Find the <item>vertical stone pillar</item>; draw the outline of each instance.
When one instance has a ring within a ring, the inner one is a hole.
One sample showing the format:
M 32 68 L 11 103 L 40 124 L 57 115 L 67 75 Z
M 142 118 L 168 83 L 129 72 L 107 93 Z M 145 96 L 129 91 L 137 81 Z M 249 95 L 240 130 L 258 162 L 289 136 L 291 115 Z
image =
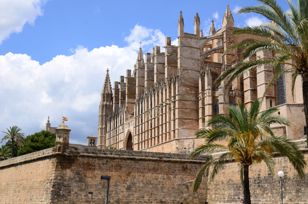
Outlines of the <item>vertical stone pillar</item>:
M 150 53 L 147 53 L 146 55 L 145 72 L 145 89 L 148 89 L 153 87 L 154 85 L 154 59 L 151 58 L 153 58 Z
M 257 78 L 256 69 L 252 69 L 244 73 L 243 74 L 244 92 L 244 103 L 247 108 L 250 108 L 253 102 L 253 101 L 257 100 Z M 255 57 L 251 57 L 249 60 L 255 60 Z M 249 59 L 245 59 L 247 60 Z
M 113 105 L 113 112 L 117 112 L 119 108 L 119 97 L 120 93 L 119 88 L 119 82 L 115 81 L 114 84 L 114 90 Z
M 194 18 L 194 33 L 198 39 L 199 38 L 201 37 L 200 21 L 200 18 L 198 13 L 197 12 Z
M 157 139 L 156 128 L 157 130 L 156 124 L 157 126 L 156 119 L 157 118 L 156 111 L 156 93 L 155 89 L 152 93 L 152 129 L 153 145 L 157 145 Z
M 171 138 L 174 139 L 175 139 L 176 135 L 175 134 L 175 129 L 176 129 L 175 125 L 175 121 L 176 115 L 175 117 L 176 112 L 175 114 L 176 100 L 176 78 L 173 78 L 171 82 L 171 100 L 170 98 L 171 104 L 170 103 L 171 107 Z
M 164 80 L 165 76 L 165 53 L 161 53 L 160 51 L 160 47 L 158 46 L 156 46 L 154 50 L 154 84 L 155 84 L 160 81 Z
M 190 35 L 183 34 L 185 35 L 179 37 L 178 56 L 178 67 L 179 79 L 176 83 L 176 119 L 176 138 L 182 138 L 195 137 L 195 133 L 199 126 L 198 119 L 198 93 L 199 89 L 198 87 L 199 83 L 200 67 L 200 54 L 201 52 L 199 39 Z
M 199 79 L 199 93 L 198 97 L 199 103 L 199 127 L 200 129 L 205 127 L 205 123 L 204 125 L 205 119 L 205 96 L 204 98 L 205 90 L 205 77 L 204 73 L 201 73 Z
M 145 80 L 145 64 L 144 62 L 142 49 L 140 47 L 137 60 L 135 67 L 136 77 L 136 96 L 137 98 L 141 96 L 144 92 Z
M 151 146 L 154 146 L 156 144 L 155 141 L 154 136 L 155 138 L 155 133 L 154 129 L 155 125 L 154 117 L 155 119 L 154 114 L 154 94 L 152 90 L 150 93 L 150 100 L 149 98 L 151 106 L 149 107 L 151 107 L 150 112 L 150 118 L 151 134 L 150 132 L 151 136 Z
M 119 93 L 120 91 L 119 96 L 119 105 L 122 109 L 123 108 L 125 107 L 126 91 L 126 85 L 124 80 L 124 76 L 121 76 L 120 79 L 120 88 Z
M 275 102 L 275 93 L 274 86 L 272 86 L 268 87 L 273 77 L 273 67 L 270 65 L 259 65 L 257 68 L 256 72 L 256 77 L 257 77 L 256 81 L 257 85 L 257 97 L 260 101 L 264 95 L 264 97 L 261 104 L 261 111 L 268 109 L 270 106 L 274 106 Z M 272 56 L 272 52 L 268 50 L 267 51 L 263 50 L 265 51 L 260 51 L 256 53 L 256 58 L 259 59 L 270 59 Z
M 171 38 L 169 37 L 166 38 L 165 55 L 165 77 L 166 79 L 176 75 L 177 73 L 177 47 L 171 45 Z
M 126 81 L 126 100 L 125 98 L 126 106 L 126 111 L 128 114 L 132 114 L 134 110 L 134 108 L 136 97 L 136 83 L 135 76 L 134 78 L 131 74 L 131 70 L 127 70 Z

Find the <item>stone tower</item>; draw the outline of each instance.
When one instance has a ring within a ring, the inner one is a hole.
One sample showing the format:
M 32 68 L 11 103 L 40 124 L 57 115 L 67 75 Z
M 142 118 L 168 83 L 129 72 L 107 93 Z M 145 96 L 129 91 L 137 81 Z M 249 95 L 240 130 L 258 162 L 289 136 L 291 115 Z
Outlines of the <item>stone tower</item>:
M 99 117 L 98 134 L 98 138 L 99 138 L 98 142 L 98 146 L 102 148 L 106 146 L 106 136 L 107 128 L 106 130 L 107 122 L 113 111 L 113 96 L 110 78 L 109 74 L 109 70 L 107 68 L 107 71 L 103 88 L 101 95 L 101 99 L 99 107 Z

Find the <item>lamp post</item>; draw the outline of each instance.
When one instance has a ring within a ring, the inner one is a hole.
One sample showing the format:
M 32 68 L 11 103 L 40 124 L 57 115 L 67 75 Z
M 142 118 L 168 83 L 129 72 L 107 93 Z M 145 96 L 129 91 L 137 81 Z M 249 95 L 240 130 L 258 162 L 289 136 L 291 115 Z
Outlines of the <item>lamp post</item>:
M 284 177 L 284 173 L 281 169 L 277 174 L 280 180 L 280 196 L 281 204 L 283 204 L 283 185 Z
M 102 181 L 103 180 L 106 180 L 107 182 L 107 187 L 105 193 L 105 200 L 104 204 L 109 204 L 109 190 L 110 178 L 112 177 L 108 176 L 101 176 Z

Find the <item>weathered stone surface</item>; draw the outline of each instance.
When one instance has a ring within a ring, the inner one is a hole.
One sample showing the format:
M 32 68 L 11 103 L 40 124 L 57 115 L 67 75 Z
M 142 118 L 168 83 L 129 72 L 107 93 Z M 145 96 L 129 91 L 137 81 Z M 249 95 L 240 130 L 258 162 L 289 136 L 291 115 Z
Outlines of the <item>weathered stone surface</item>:
M 203 203 L 207 200 L 205 190 L 203 187 L 199 193 L 192 193 L 191 185 L 195 175 L 202 164 L 202 160 L 193 160 L 187 155 L 159 153 L 108 150 L 102 151 L 92 147 L 75 145 L 70 147 L 63 153 L 57 153 L 50 149 L 9 160 L 0 162 L 0 191 L 1 203 L 14 204 L 43 203 L 64 204 L 79 203 L 103 203 L 105 198 L 105 192 L 107 185 L 106 181 L 101 180 L 101 176 L 110 176 L 110 191 L 109 193 L 110 203 L 190 203 Z

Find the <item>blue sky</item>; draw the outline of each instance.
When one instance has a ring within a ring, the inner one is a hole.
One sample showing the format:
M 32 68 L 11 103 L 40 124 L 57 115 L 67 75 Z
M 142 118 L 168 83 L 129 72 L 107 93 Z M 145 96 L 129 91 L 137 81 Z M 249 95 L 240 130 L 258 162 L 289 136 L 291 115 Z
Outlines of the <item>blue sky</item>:
M 257 25 L 265 21 L 258 16 L 250 15 L 238 15 L 236 12 L 239 8 L 257 4 L 255 0 L 195 0 L 191 1 L 183 0 L 158 0 L 152 1 L 130 0 L 26 0 L 0 0 L 0 9 L 0 41 L 0 131 L 17 124 L 27 134 L 42 130 L 48 115 L 54 125 L 59 125 L 62 114 L 69 117 L 69 124 L 72 129 L 72 142 L 84 142 L 87 135 L 96 135 L 98 104 L 105 71 L 109 66 L 112 79 L 116 80 L 127 69 L 132 68 L 135 61 L 136 51 L 141 40 L 143 48 L 147 51 L 156 44 L 163 45 L 165 36 L 170 36 L 174 42 L 177 36 L 177 22 L 180 10 L 183 11 L 185 23 L 185 32 L 193 32 L 193 18 L 196 12 L 200 14 L 202 30 L 207 34 L 211 19 L 214 19 L 218 28 L 220 24 L 227 4 L 231 6 L 237 26 Z M 280 4 L 286 1 L 280 0 Z

